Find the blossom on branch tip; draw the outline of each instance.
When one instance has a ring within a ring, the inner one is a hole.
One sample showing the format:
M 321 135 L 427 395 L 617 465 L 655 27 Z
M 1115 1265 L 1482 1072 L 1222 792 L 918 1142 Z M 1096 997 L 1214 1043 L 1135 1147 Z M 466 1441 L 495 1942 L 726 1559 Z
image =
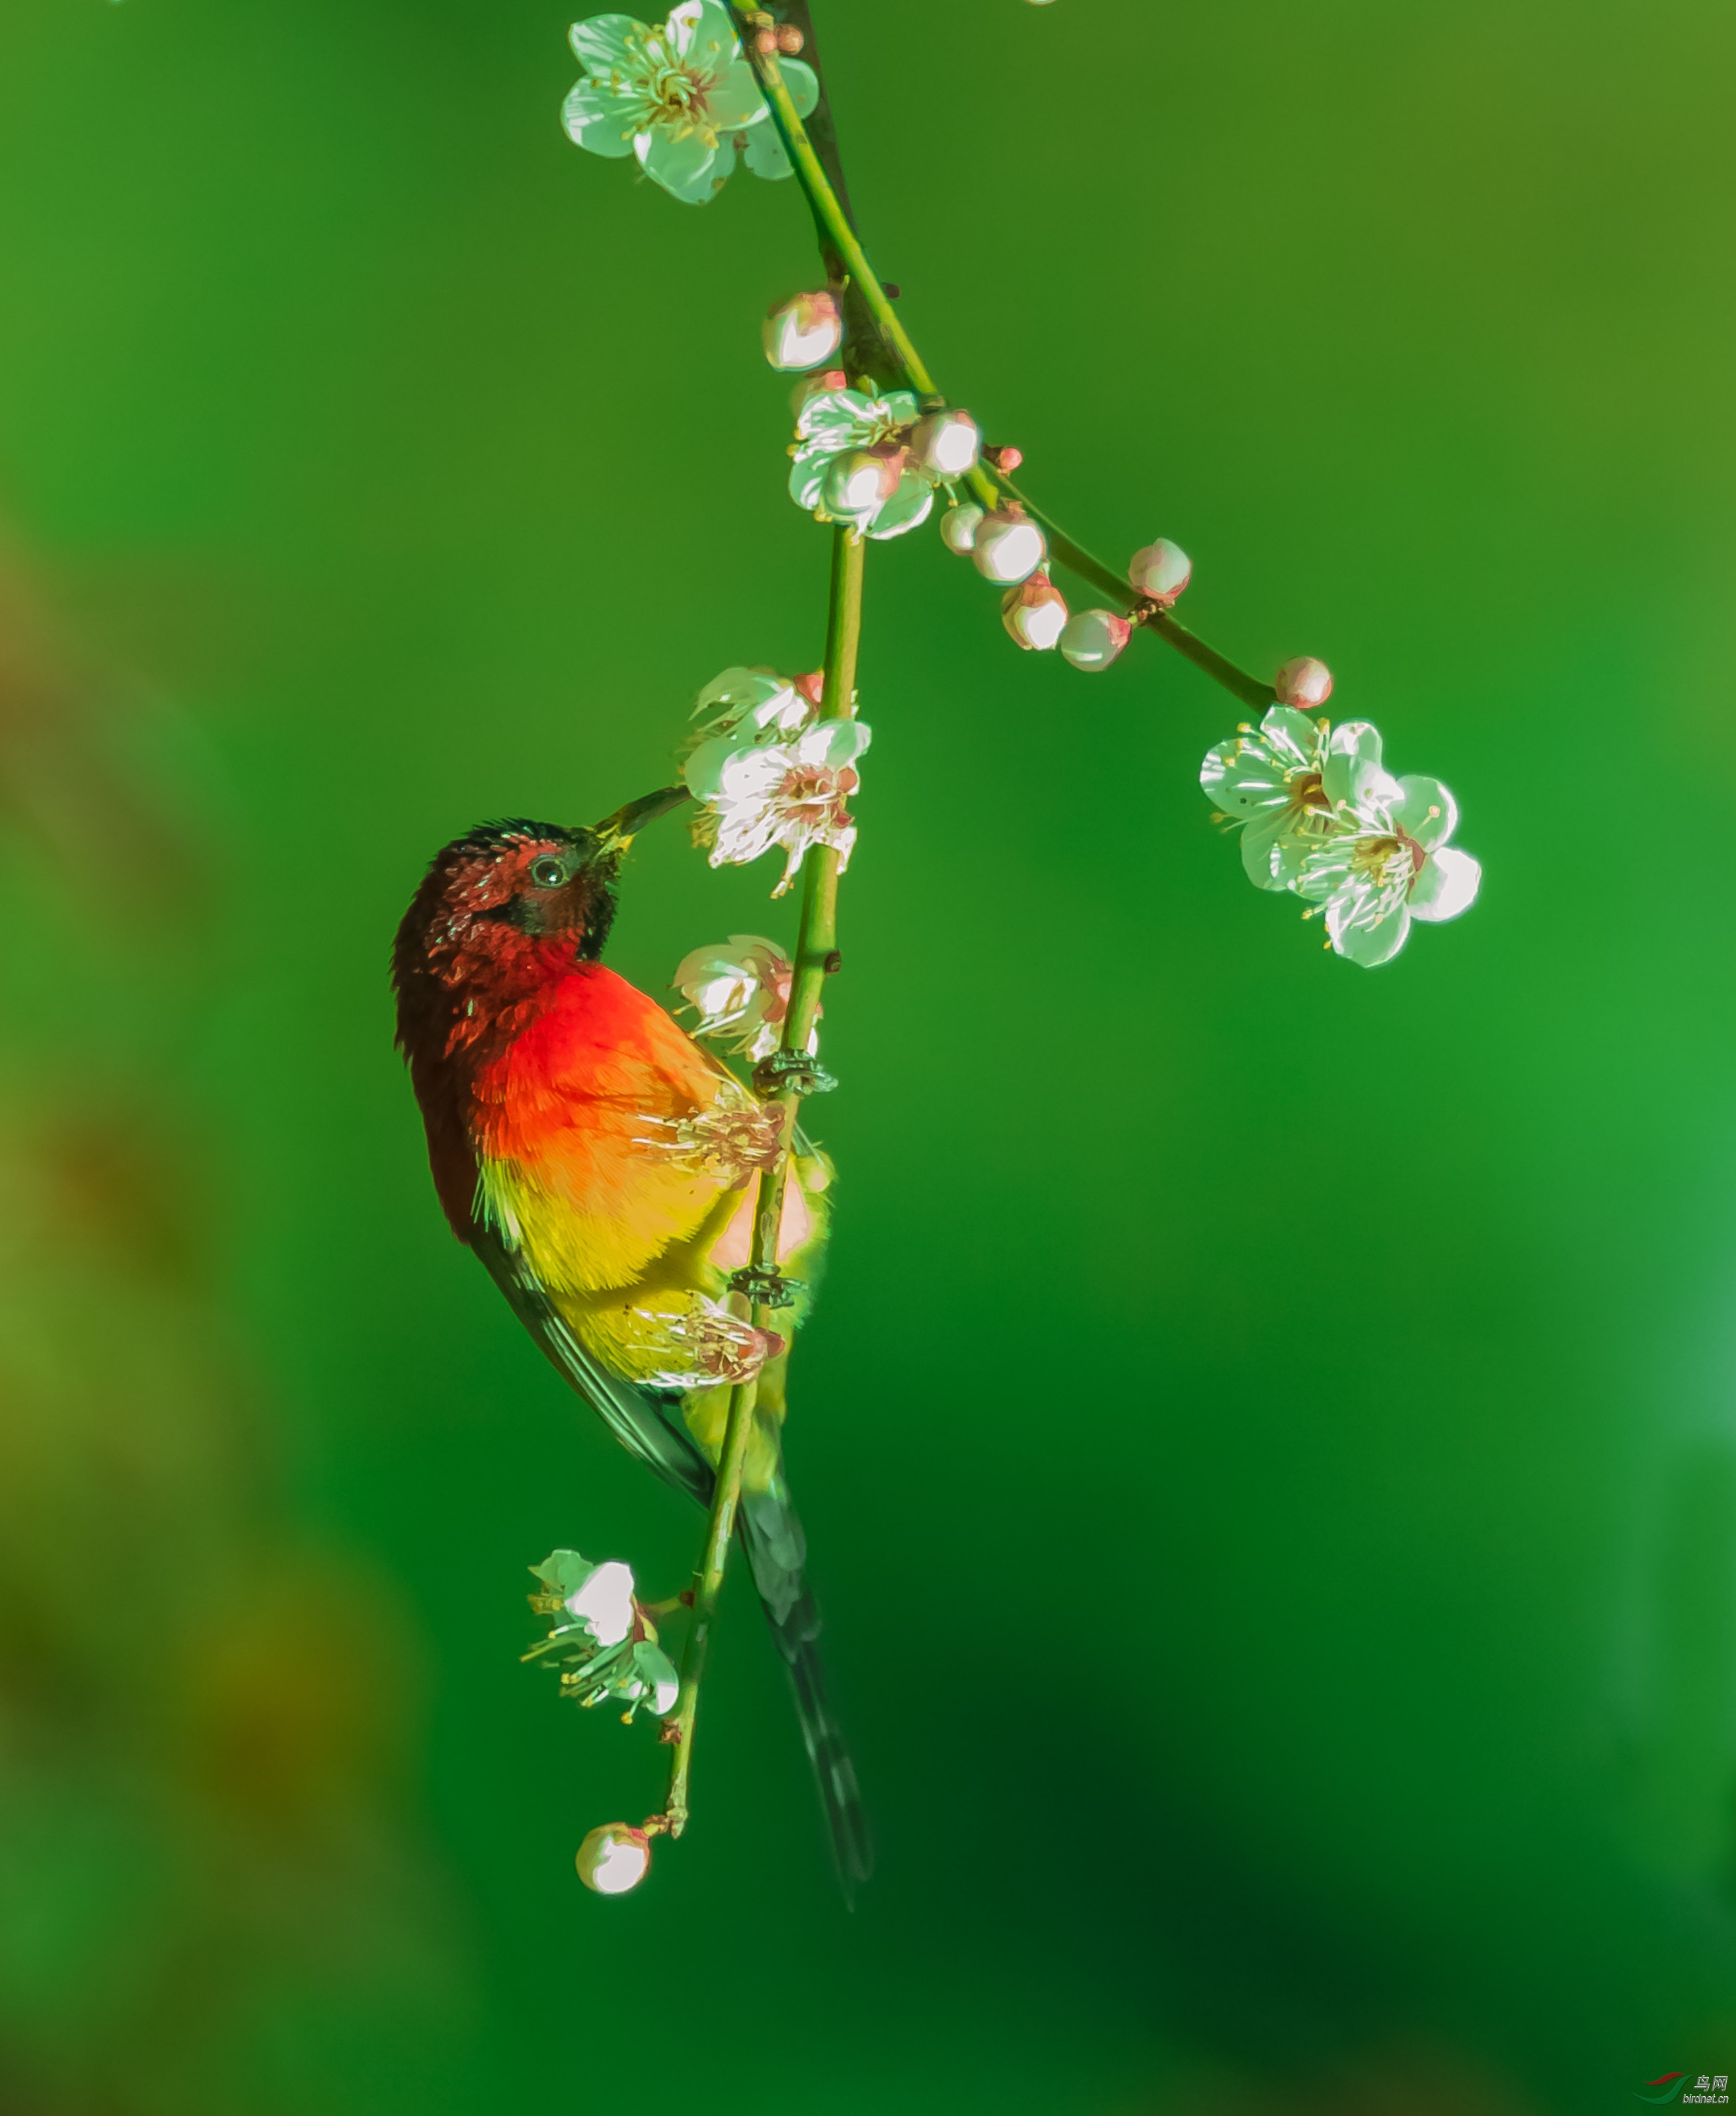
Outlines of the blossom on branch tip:
M 1368 723 L 1351 723 L 1336 729 L 1324 766 L 1324 784 L 1338 827 L 1307 853 L 1295 889 L 1322 911 L 1330 945 L 1336 952 L 1365 968 L 1389 961 L 1405 945 L 1412 920 L 1441 923 L 1459 915 L 1476 900 L 1482 873 L 1476 858 L 1449 844 L 1458 821 L 1456 801 L 1440 780 L 1417 774 L 1394 779 L 1380 764 L 1380 736 Z
M 576 1857 L 576 1871 L 583 1884 L 595 1893 L 613 1896 L 629 1892 L 644 1879 L 650 1863 L 650 1841 L 645 1832 L 622 1822 L 594 1828 L 583 1840 Z
M 728 11 L 719 0 L 682 0 L 659 28 L 622 14 L 603 14 L 572 25 L 569 37 L 586 74 L 565 99 L 564 128 L 576 145 L 608 159 L 635 155 L 645 174 L 682 202 L 705 203 L 722 188 L 742 149 L 755 173 L 777 177 L 791 172 L 752 67 L 743 55 Z M 812 69 L 797 59 L 783 60 L 781 69 L 799 113 L 806 116 L 817 104 L 820 85 Z
M 836 353 L 843 340 L 843 320 L 835 297 L 829 290 L 822 289 L 795 296 L 772 308 L 763 327 L 765 349 L 769 364 L 779 371 L 794 372 L 820 367 Z
M 1109 610 L 1094 608 L 1073 614 L 1063 628 L 1058 643 L 1062 655 L 1074 668 L 1095 672 L 1107 668 L 1121 653 L 1131 637 L 1132 627 L 1128 619 Z
M 1003 600 L 1003 623 L 1011 637 L 1023 648 L 1048 651 L 1055 647 L 1069 619 L 1066 600 L 1054 586 L 1046 573 L 1039 572 L 1009 590 Z
M 991 510 L 976 527 L 970 550 L 977 568 L 986 578 L 1003 586 L 1022 582 L 1045 564 L 1048 547 L 1042 531 L 1018 508 Z
M 861 721 L 846 719 L 819 721 L 792 739 L 746 744 L 733 736 L 703 741 L 687 760 L 683 775 L 690 791 L 703 806 L 699 827 L 710 840 L 710 864 L 748 864 L 774 844 L 786 851 L 787 867 L 773 895 L 787 891 L 810 844 L 829 846 L 838 853 L 839 872 L 847 865 L 857 829 L 846 804 L 860 786 L 857 761 L 870 743 L 872 731 Z
M 714 1040 L 731 1037 L 729 1046 L 755 1061 L 768 1056 L 778 1046 L 790 999 L 794 966 L 775 943 L 760 936 L 732 934 L 725 942 L 693 950 L 678 964 L 672 982 L 700 1017 L 692 1033 Z M 810 1042 L 817 1050 L 817 1033 Z
M 1139 593 L 1167 610 L 1184 591 L 1191 579 L 1192 561 L 1178 545 L 1164 537 L 1136 552 L 1127 568 L 1130 582 Z
M 1458 819 L 1456 802 L 1439 780 L 1420 775 L 1394 778 L 1383 766 L 1381 736 L 1371 723 L 1314 721 L 1293 707 L 1278 704 L 1269 710 L 1260 724 L 1209 752 L 1201 769 L 1201 787 L 1222 811 L 1219 819 L 1241 829 L 1244 869 L 1258 887 L 1302 895 L 1325 919 L 1330 946 L 1363 968 L 1385 963 L 1403 947 L 1413 918 L 1436 923 L 1458 916 L 1476 899 L 1481 876 L 1478 862 L 1449 844 Z
M 1263 889 L 1282 890 L 1294 888 L 1307 851 L 1334 827 L 1330 802 L 1324 789 L 1323 773 L 1325 723 L 1316 724 L 1292 707 L 1276 706 L 1269 710 L 1257 729 L 1245 726 L 1238 736 L 1209 751 L 1201 769 L 1201 784 L 1231 826 L 1242 827 L 1242 858 L 1249 878 Z

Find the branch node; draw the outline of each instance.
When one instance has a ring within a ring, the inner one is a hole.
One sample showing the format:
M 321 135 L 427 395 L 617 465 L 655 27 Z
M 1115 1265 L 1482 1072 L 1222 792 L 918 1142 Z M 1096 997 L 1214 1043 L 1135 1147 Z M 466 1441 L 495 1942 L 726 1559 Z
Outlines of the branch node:
M 732 1273 L 728 1282 L 732 1290 L 742 1295 L 755 1305 L 775 1308 L 792 1305 L 804 1282 L 783 1276 L 774 1268 L 749 1264 Z
M 763 1096 L 775 1096 L 788 1088 L 799 1097 L 831 1091 L 838 1085 L 837 1079 L 806 1052 L 778 1050 L 755 1065 L 751 1077 L 754 1087 Z

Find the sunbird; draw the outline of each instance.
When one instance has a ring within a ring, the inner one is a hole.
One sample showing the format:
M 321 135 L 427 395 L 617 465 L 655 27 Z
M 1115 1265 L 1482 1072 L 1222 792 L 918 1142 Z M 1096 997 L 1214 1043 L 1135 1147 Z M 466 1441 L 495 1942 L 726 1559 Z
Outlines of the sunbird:
M 804 1577 L 806 1545 L 781 1465 L 785 1331 L 804 1318 L 823 1257 L 829 1214 L 830 1163 L 797 1132 L 780 1229 L 778 1270 L 797 1282 L 794 1305 L 777 1309 L 779 1334 L 753 1328 L 726 1304 L 730 1274 L 749 1263 L 757 1173 L 779 1150 L 775 1120 L 744 1085 L 653 1000 L 602 964 L 621 862 L 636 830 L 688 797 L 679 786 L 644 797 L 593 827 L 563 827 L 517 818 L 481 824 L 437 853 L 397 930 L 393 959 L 397 1036 L 424 1120 L 434 1187 L 454 1235 L 479 1256 L 536 1343 L 631 1453 L 702 1506 L 710 1506 L 733 1383 L 757 1372 L 760 1385 L 737 1522 L 754 1580 L 788 1667 L 846 1894 L 870 1869 L 869 1838 L 854 1767 L 827 1701 L 817 1647 L 819 1615 Z

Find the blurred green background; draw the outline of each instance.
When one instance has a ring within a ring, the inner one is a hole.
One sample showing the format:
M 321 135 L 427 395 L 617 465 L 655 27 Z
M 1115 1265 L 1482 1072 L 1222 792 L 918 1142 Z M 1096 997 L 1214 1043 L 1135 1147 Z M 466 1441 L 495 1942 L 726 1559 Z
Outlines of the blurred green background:
M 570 1861 L 586 1827 L 655 1802 L 652 1741 L 567 1713 L 525 1668 L 526 1564 L 569 1543 L 678 1584 L 697 1531 L 562 1389 L 439 1220 L 390 1030 L 386 945 L 425 860 L 466 825 L 500 812 L 588 820 L 664 778 L 694 690 L 726 664 L 819 659 L 826 539 L 782 496 L 786 393 L 758 352 L 764 305 L 815 277 L 800 198 L 744 176 L 693 210 L 563 140 L 567 11 L 550 0 L 14 0 L 0 29 L 0 502 L 12 526 L 0 642 L 0 863 L 7 886 L 0 1062 L 0 2107 L 16 2116 L 362 2116 L 700 2105 L 723 2116 L 1582 2116 L 1668 2071 L 1736 2070 L 1736 1227 L 1728 849 L 1734 826 L 1731 14 L 1709 0 L 1470 0 L 1470 4 L 821 0 L 821 42 L 864 232 L 943 385 L 1025 453 L 1029 489 L 1111 558 L 1167 533 L 1195 556 L 1187 619 L 1255 669 L 1316 652 L 1399 768 L 1444 775 L 1487 874 L 1482 904 L 1371 975 L 1333 959 L 1212 834 L 1195 774 L 1238 709 L 1179 659 L 1143 642 L 1101 679 L 1009 646 L 989 590 L 927 531 L 871 552 L 862 708 L 876 729 L 827 1028 L 843 1088 L 820 1115 L 843 1174 L 832 1280 L 803 1351 L 791 1453 L 882 1861 L 853 1917 L 838 1903 L 778 1665 L 746 1597 L 733 1595 L 707 1700 L 693 1830 L 631 1900 L 586 1897 Z M 714 876 L 670 830 L 635 853 L 611 959 L 654 991 L 696 942 L 794 925 L 764 867 Z

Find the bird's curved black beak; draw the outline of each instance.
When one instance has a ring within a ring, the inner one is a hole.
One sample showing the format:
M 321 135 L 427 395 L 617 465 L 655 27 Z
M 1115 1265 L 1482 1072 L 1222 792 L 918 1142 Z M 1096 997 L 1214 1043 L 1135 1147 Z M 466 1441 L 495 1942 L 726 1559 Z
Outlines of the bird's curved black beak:
M 597 842 L 596 861 L 617 865 L 641 827 L 692 798 L 686 785 L 677 784 L 663 788 L 630 802 L 590 828 L 590 835 Z

